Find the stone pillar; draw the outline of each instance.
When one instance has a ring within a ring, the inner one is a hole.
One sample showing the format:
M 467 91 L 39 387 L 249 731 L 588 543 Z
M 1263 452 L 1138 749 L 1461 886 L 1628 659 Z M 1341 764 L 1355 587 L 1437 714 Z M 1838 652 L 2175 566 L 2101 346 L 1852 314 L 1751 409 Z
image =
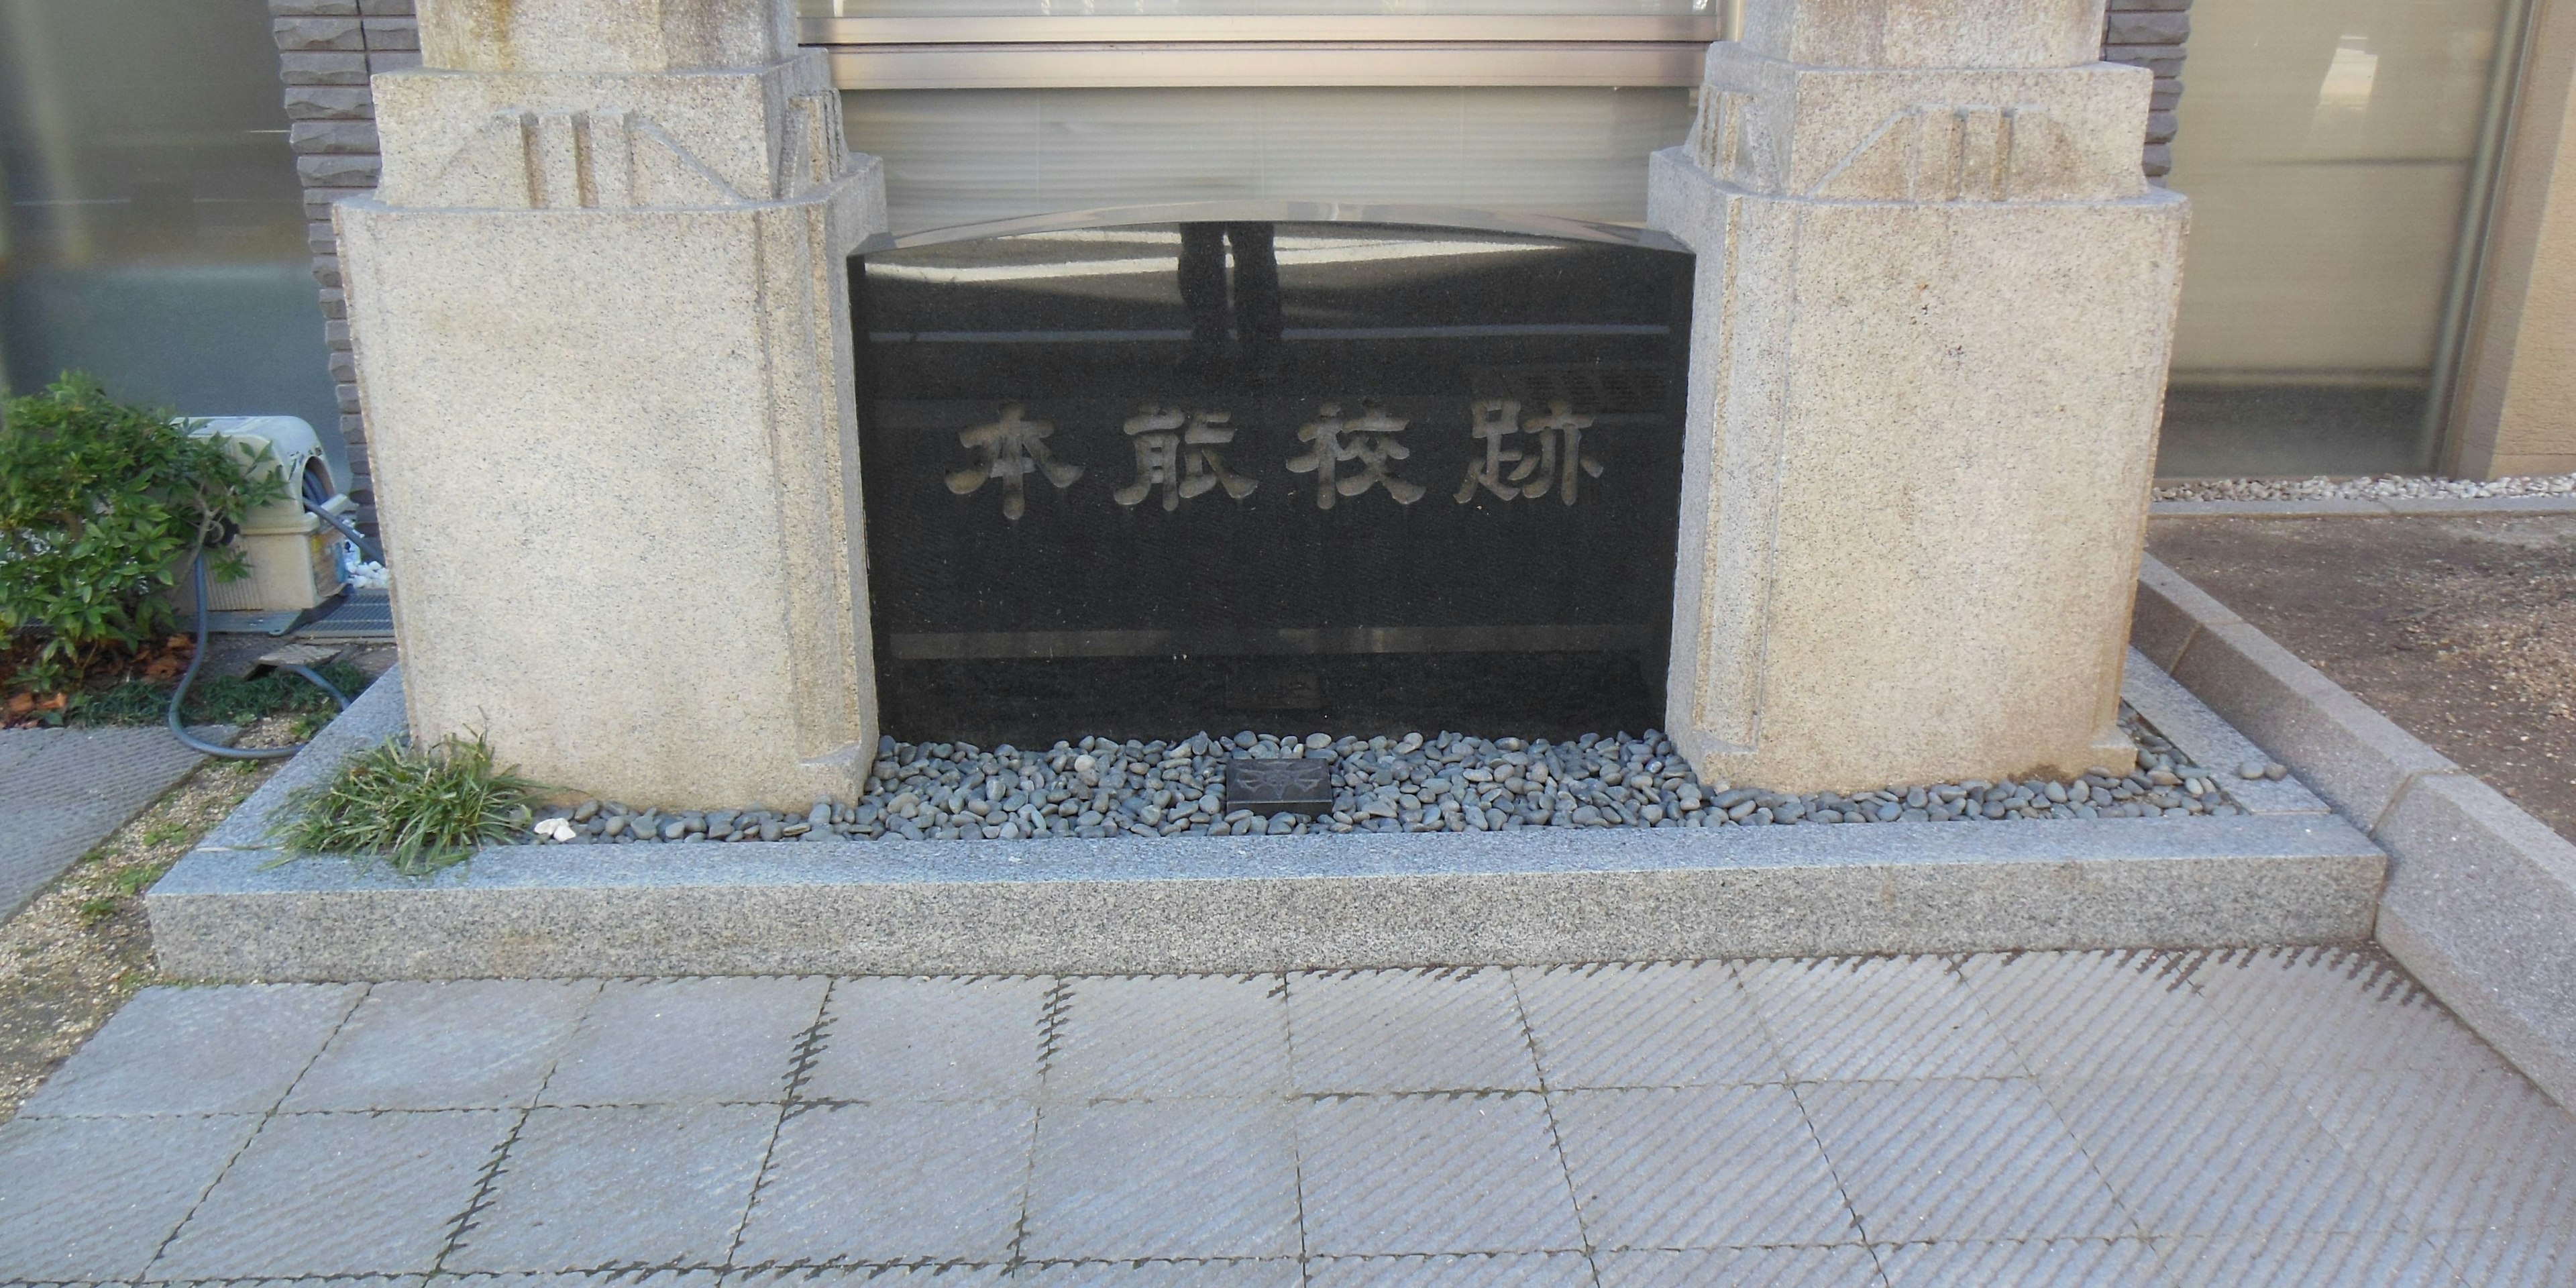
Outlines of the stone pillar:
M 2144 182 L 2139 162 L 2153 73 L 2099 60 L 2103 0 L 1749 0 L 1742 41 L 1713 45 L 1691 140 L 1655 156 L 1649 219 L 1699 252 L 1668 718 L 1670 732 L 1705 776 L 1787 791 L 2131 766 L 2116 716 L 2132 589 L 2143 534 L 2185 227 L 2184 200 Z
M 396 577 L 393 600 L 415 733 L 486 732 L 502 760 L 566 792 L 666 805 L 791 804 L 856 793 L 873 758 L 876 716 L 863 563 L 846 256 L 885 219 L 875 159 L 847 154 L 824 54 L 796 49 L 790 0 L 419 0 L 422 67 L 373 78 L 383 168 L 378 192 L 334 207 L 355 364 Z

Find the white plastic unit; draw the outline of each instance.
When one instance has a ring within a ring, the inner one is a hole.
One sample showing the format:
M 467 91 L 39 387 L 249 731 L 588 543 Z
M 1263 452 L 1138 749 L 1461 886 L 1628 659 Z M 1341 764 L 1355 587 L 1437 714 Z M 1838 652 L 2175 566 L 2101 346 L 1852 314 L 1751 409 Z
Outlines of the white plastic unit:
M 345 537 L 305 509 L 302 502 L 306 477 L 316 478 L 326 509 L 343 516 L 355 508 L 333 479 L 317 433 L 303 419 L 285 416 L 209 418 L 198 423 L 193 435 L 222 439 L 247 462 L 265 446 L 271 458 L 265 467 L 285 483 L 282 497 L 249 512 L 231 546 L 247 559 L 250 576 L 233 582 L 210 580 L 208 608 L 214 611 L 280 611 L 312 608 L 342 589 Z M 188 600 L 183 581 L 181 601 Z

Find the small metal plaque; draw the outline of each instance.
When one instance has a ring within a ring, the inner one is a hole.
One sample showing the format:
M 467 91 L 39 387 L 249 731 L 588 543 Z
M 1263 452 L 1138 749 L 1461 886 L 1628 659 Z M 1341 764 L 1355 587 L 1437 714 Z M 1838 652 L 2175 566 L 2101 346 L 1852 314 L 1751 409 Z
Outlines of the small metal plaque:
M 1229 761 L 1226 779 L 1226 809 L 1249 809 L 1265 816 L 1285 812 L 1314 816 L 1331 811 L 1334 799 L 1330 761 L 1319 758 L 1265 759 L 1238 757 Z

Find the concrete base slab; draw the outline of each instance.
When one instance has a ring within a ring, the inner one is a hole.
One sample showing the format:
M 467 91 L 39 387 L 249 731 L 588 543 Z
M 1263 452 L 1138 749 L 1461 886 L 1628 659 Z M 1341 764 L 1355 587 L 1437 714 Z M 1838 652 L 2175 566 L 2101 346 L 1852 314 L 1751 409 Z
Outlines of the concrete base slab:
M 147 900 L 162 970 L 176 978 L 299 980 L 675 974 L 1232 971 L 2028 949 L 2358 942 L 2369 938 L 2386 867 L 2381 851 L 2340 819 L 2317 813 L 2206 818 L 1834 825 L 1719 830 L 1641 829 L 985 842 L 800 842 L 649 846 L 500 846 L 432 879 L 400 878 L 381 866 L 322 856 L 286 862 L 263 839 L 288 792 L 325 778 L 339 761 L 402 729 L 401 677 L 390 673 L 153 889 Z

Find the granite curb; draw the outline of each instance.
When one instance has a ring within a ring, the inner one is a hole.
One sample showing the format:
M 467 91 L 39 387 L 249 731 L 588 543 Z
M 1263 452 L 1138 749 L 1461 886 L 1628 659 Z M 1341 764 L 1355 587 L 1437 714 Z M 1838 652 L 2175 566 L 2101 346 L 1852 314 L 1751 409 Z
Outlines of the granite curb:
M 176 978 L 305 979 L 811 973 L 1207 972 L 2149 946 L 2180 948 L 2291 942 L 2357 942 L 2369 937 L 2385 860 L 2365 837 L 2331 815 L 2279 815 L 2214 819 L 2050 820 L 1980 826 L 1934 823 L 1748 830 L 1741 834 L 1642 829 L 1085 841 L 752 843 L 678 847 L 497 847 L 440 877 L 415 881 L 329 857 L 287 862 L 267 850 L 197 851 L 156 886 L 148 900 L 162 969 Z
M 2142 564 L 2133 637 L 2141 651 L 2228 723 L 2248 735 L 2373 838 L 2391 857 L 2376 935 L 2384 947 L 2477 1031 L 2561 1104 L 2576 1105 L 2576 846 L 2305 663 L 2151 556 Z
M 2228 517 L 2371 517 L 2455 515 L 2576 515 L 2576 494 L 2501 497 L 2319 498 L 2284 500 L 2180 500 L 2151 502 L 2149 518 Z
M 405 726 L 400 671 L 390 672 L 154 888 L 147 899 L 162 970 L 177 978 L 329 979 L 648 974 L 1219 971 L 2022 949 L 2356 942 L 2370 937 L 2385 860 L 2375 846 L 2294 783 L 2231 784 L 2252 814 L 2227 818 L 2054 820 L 1991 824 L 1911 823 L 1739 830 L 1543 829 L 1498 833 L 955 842 L 790 842 L 695 846 L 499 846 L 436 878 L 413 880 L 330 856 L 283 862 L 265 834 L 287 795 Z M 2249 746 L 2177 686 L 2145 667 L 2131 687 L 2143 713 L 2184 751 L 2238 765 Z

